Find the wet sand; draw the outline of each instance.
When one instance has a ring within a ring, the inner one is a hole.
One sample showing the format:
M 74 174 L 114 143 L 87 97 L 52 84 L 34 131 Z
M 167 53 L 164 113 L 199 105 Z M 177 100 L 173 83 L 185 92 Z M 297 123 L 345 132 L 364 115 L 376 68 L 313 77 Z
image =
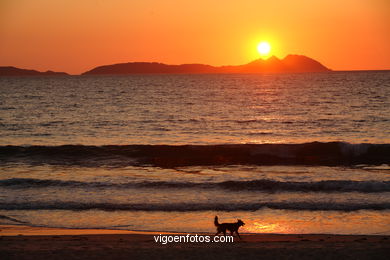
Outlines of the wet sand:
M 233 243 L 169 243 L 165 245 L 155 242 L 154 236 L 161 234 L 157 232 L 141 232 L 110 230 L 62 229 L 41 228 L 20 226 L 2 225 L 0 229 L 0 259 L 131 259 L 235 259 L 239 258 L 248 259 L 389 259 L 390 253 L 390 236 L 344 235 L 306 235 L 290 234 L 286 235 L 276 234 L 243 234 L 241 242 L 237 237 Z

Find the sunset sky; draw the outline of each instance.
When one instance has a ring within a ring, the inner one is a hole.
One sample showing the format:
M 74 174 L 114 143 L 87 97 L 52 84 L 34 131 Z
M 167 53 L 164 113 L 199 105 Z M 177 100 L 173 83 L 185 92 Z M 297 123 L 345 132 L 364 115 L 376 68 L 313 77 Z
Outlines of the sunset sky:
M 260 57 L 256 47 L 260 41 L 268 41 L 272 47 L 272 55 L 282 58 L 289 54 L 302 54 L 318 60 L 329 68 L 337 70 L 390 69 L 390 0 L 328 0 L 324 1 L 302 0 L 271 1 L 253 0 L 187 0 L 0 0 L 0 66 L 13 66 L 30 69 L 64 71 L 75 75 L 99 65 L 135 61 L 156 61 L 170 64 L 199 63 L 214 65 L 233 65 L 244 64 Z

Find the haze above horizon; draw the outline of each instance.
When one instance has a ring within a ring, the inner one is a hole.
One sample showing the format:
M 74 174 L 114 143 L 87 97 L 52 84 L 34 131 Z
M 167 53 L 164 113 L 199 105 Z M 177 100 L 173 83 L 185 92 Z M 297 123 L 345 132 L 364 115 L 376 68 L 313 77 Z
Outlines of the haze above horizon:
M 2 0 L 0 4 L 0 66 L 10 66 L 35 69 L 42 71 L 51 70 L 77 74 L 99 65 L 138 61 L 150 62 L 154 61 L 170 64 L 197 63 L 219 66 L 244 64 L 260 58 L 257 47 L 260 42 L 265 41 L 270 43 L 272 50 L 270 54 L 282 58 L 289 54 L 302 54 L 313 58 L 335 70 L 363 70 L 390 69 L 390 2 L 385 0 L 308 1 L 260 1 L 250 0 L 221 2 L 216 0 L 183 1 L 177 0 L 158 1 L 154 0 L 134 1 L 112 0 L 58 1 L 42 0 L 31 1 L 23 0 Z

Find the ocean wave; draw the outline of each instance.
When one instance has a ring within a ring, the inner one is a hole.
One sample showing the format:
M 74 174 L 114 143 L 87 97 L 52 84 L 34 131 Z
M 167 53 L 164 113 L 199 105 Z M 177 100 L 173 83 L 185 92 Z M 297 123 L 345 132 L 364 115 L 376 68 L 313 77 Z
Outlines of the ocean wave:
M 346 211 L 369 210 L 390 210 L 390 203 L 375 203 L 371 204 L 355 203 L 324 203 L 302 202 L 248 203 L 176 203 L 162 204 L 130 203 L 124 204 L 106 203 L 90 202 L 86 203 L 78 202 L 57 202 L 36 202 L 14 203 L 0 203 L 0 210 L 70 210 L 75 211 L 92 210 L 115 211 L 177 211 L 181 212 L 190 211 L 254 211 L 266 208 L 274 209 L 320 211 Z
M 23 224 L 27 224 L 28 222 L 23 221 L 10 217 L 4 215 L 0 215 L 0 220 L 6 220 L 16 223 Z
M 0 163 L 7 163 L 11 162 L 33 164 L 75 165 L 95 167 L 105 165 L 112 166 L 147 165 L 163 167 L 170 167 L 204 165 L 330 165 L 348 165 L 367 164 L 371 165 L 390 164 L 390 144 L 353 144 L 341 142 L 313 142 L 300 144 L 242 144 L 220 145 L 117 145 L 95 146 L 73 145 L 51 146 L 0 146 Z
M 390 181 L 361 181 L 339 180 L 326 180 L 314 182 L 283 182 L 274 180 L 264 179 L 241 181 L 205 182 L 190 182 L 168 181 L 151 181 L 119 183 L 99 182 L 86 182 L 67 180 L 37 179 L 31 178 L 12 178 L 8 179 L 0 180 L 0 187 L 4 187 L 18 189 L 56 187 L 79 188 L 110 188 L 117 189 L 140 188 L 167 189 L 221 189 L 233 191 L 260 191 L 271 192 L 284 191 L 307 192 L 358 192 L 367 193 L 390 192 Z

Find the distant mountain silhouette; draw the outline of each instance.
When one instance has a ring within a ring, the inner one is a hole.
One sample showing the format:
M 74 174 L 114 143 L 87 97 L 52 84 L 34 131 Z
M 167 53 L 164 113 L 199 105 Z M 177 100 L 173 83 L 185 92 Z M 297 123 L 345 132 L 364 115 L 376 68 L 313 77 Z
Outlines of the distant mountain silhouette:
M 260 59 L 256 60 L 244 65 L 215 67 L 210 65 L 198 64 L 166 65 L 168 64 L 153 62 L 134 62 L 100 66 L 84 73 L 81 75 L 104 75 L 127 74 L 176 74 L 190 74 L 213 73 L 288 73 L 311 72 L 325 72 L 330 70 L 317 61 L 308 57 L 301 55 L 289 55 L 281 60 L 274 56 L 273 56 L 266 60 Z
M 45 72 L 41 72 L 34 70 L 22 69 L 10 66 L 5 66 L 1 67 L 0 65 L 0 76 L 47 76 L 66 75 L 70 75 L 64 72 L 54 72 L 49 70 Z

